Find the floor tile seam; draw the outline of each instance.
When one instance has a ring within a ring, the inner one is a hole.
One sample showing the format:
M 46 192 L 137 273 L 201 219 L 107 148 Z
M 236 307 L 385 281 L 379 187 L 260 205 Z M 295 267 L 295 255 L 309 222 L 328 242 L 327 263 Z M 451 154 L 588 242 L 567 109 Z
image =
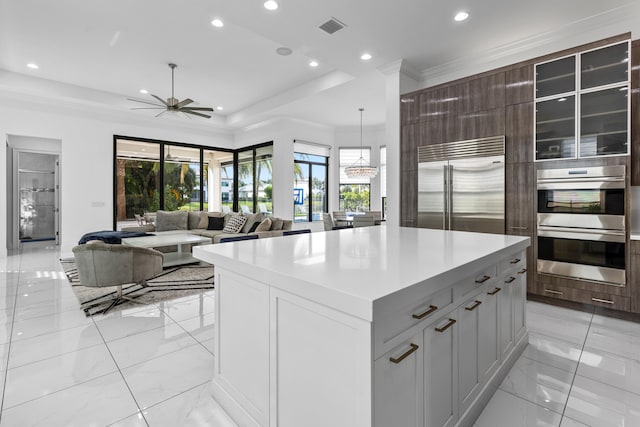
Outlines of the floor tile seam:
M 177 397 L 189 392 L 195 389 L 211 382 L 211 379 L 198 384 L 193 386 L 181 392 L 166 398 L 151 405 L 146 406 L 143 410 L 143 412 L 149 410 L 166 402 Z
M 11 406 L 2 409 L 4 410 L 2 411 L 11 409 L 36 400 L 50 396 L 57 393 L 62 392 L 87 383 L 118 372 L 117 367 L 116 368 L 108 372 L 98 375 L 94 377 L 84 379 L 84 380 L 46 393 Z
M 545 410 L 547 410 L 555 414 L 563 416 L 561 415 L 563 414 L 555 410 L 544 406 L 534 401 L 528 399 L 520 395 L 511 392 L 500 387 L 498 389 L 503 392 L 508 394 L 521 400 L 539 407 Z
M 547 338 L 551 338 L 557 341 L 559 341 L 563 343 L 570 344 L 576 346 L 582 346 L 584 342 L 581 342 L 569 341 L 565 339 L 559 338 L 556 336 L 552 335 L 549 333 L 542 332 L 534 330 L 530 330 L 527 332 L 533 332 L 534 334 L 542 336 Z M 587 337 L 587 333 L 585 333 L 585 342 Z M 588 328 L 587 331 L 588 332 Z
M 36 315 L 36 316 L 19 319 L 17 320 L 18 322 L 30 320 L 39 319 L 44 317 L 48 317 L 60 315 L 60 314 L 65 313 L 77 311 L 81 310 L 80 309 L 79 307 L 69 307 L 69 309 L 59 310 L 60 311 L 55 311 L 51 313 L 40 315 Z
M 575 370 L 570 370 L 554 365 L 551 364 L 542 360 L 539 360 L 529 356 L 522 354 L 522 358 L 544 365 L 547 367 L 554 368 L 573 375 L 575 372 Z M 577 369 L 577 364 L 576 366 L 576 371 Z
M 573 387 L 577 374 L 584 352 L 586 344 L 589 334 L 593 320 L 594 313 L 591 313 L 591 319 L 589 323 L 585 337 L 580 350 L 580 355 L 578 359 L 578 364 L 572 378 L 571 383 L 569 389 L 569 393 L 567 394 L 567 398 L 562 413 L 563 418 L 565 415 L 569 399 L 573 390 Z
M 148 358 L 141 362 L 136 363 L 131 365 L 123 366 L 118 365 L 119 370 L 127 370 L 136 366 L 144 364 L 162 357 L 164 357 L 175 353 L 195 346 L 200 344 L 198 341 L 193 343 L 176 349 L 153 357 Z M 114 359 L 115 361 L 115 356 Z
M 630 394 L 636 396 L 639 400 L 640 398 L 640 393 L 635 392 L 622 388 L 618 386 L 607 383 L 604 382 L 581 374 L 576 374 L 576 377 L 578 377 L 604 385 L 608 387 L 614 388 L 626 394 Z
M 87 324 L 81 324 L 77 325 L 74 325 L 58 329 L 48 331 L 41 333 L 35 335 L 22 337 L 15 339 L 12 336 L 11 341 L 14 342 L 21 342 L 30 339 L 46 336 L 46 335 L 58 332 L 66 331 L 70 329 L 73 329 L 77 327 L 87 326 Z
M 165 314 L 169 317 L 182 329 L 193 338 L 197 342 L 201 344 L 202 344 L 202 342 L 194 336 L 191 332 L 181 325 L 181 322 L 185 322 L 189 320 L 191 320 L 199 316 L 192 317 L 194 318 L 185 319 L 181 321 L 177 321 L 174 319 L 168 314 Z
M 91 348 L 99 346 L 105 344 L 102 342 L 73 350 L 67 351 L 41 359 L 25 363 L 24 364 L 11 367 L 11 368 L 7 367 L 7 371 L 13 370 L 13 369 L 25 367 L 30 365 L 48 360 L 53 358 L 67 355 Z
M 148 427 L 150 426 L 148 422 L 145 417 L 141 407 L 125 377 L 119 365 L 109 347 L 106 340 L 105 340 L 103 335 L 92 316 L 91 318 L 98 332 L 102 339 L 105 346 L 117 369 L 117 371 L 120 375 L 132 398 L 137 408 L 139 413 L 142 414 L 143 419 L 145 423 Z
M 161 325 L 163 326 L 159 326 L 146 330 L 137 332 L 133 334 L 107 340 L 104 337 L 104 336 L 100 330 L 100 334 L 103 339 L 105 343 L 112 343 L 115 341 L 127 339 L 143 334 L 148 333 L 155 330 L 164 328 L 167 326 L 165 325 Z M 94 322 L 99 331 L 100 328 L 96 322 Z M 172 318 L 171 320 L 175 323 L 176 323 Z
M 11 356 L 11 349 L 13 341 L 13 332 L 15 321 L 16 306 L 18 295 L 18 291 L 14 295 L 14 300 L 12 316 L 11 326 L 8 337 L 9 339 L 7 346 L 7 357 L 5 362 L 4 371 L 2 374 L 2 397 L 0 403 L 0 420 L 5 408 L 6 386 L 7 381 L 8 367 Z M 18 272 L 17 282 L 19 285 L 21 273 L 22 255 L 22 246 L 20 245 L 18 268 L 19 274 Z
M 637 355 L 637 357 L 632 357 L 628 354 L 623 354 L 610 351 L 590 345 L 585 345 L 584 350 L 585 351 L 594 351 L 604 353 L 610 356 L 614 356 L 630 360 L 636 362 L 640 365 L 640 354 Z

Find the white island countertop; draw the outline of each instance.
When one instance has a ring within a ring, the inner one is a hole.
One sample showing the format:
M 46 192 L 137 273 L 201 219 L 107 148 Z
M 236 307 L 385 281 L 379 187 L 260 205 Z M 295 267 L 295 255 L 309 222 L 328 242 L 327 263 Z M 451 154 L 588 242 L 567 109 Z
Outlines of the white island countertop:
M 194 257 L 223 268 L 369 321 L 373 320 L 373 307 L 376 301 L 414 286 L 428 286 L 435 292 L 473 273 L 490 259 L 496 261 L 530 245 L 529 238 L 525 237 L 478 233 L 387 226 L 367 227 L 199 246 L 193 248 Z

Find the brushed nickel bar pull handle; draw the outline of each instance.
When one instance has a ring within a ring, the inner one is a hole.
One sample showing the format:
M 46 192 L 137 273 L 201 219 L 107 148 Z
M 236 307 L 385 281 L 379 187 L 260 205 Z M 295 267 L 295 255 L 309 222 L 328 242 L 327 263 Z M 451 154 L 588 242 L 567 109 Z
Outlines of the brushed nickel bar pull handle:
M 488 291 L 488 295 L 493 295 L 491 296 L 495 295 L 502 290 L 502 288 L 496 287 L 493 291 L 489 292 Z
M 517 272 L 519 274 L 523 274 L 527 272 L 527 268 L 523 268 L 522 270 Z
M 475 282 L 476 283 L 480 284 L 485 282 L 491 278 L 492 277 L 488 275 L 484 275 L 481 279 L 476 279 Z
M 438 308 L 437 306 L 431 305 L 430 305 L 428 309 L 424 312 L 419 314 L 413 314 L 412 317 L 419 320 L 422 319 L 436 311 Z
M 510 264 L 516 264 L 520 262 L 522 260 L 518 258 L 516 258 L 512 260 L 511 259 Z
M 563 292 L 547 289 L 545 289 L 544 292 L 545 292 L 558 295 L 563 295 Z
M 465 310 L 470 311 L 471 311 L 475 310 L 478 306 L 482 304 L 482 302 L 477 300 L 475 300 L 473 305 L 469 307 L 465 307 Z
M 516 278 L 512 276 L 510 276 L 509 279 L 508 279 L 503 282 L 507 284 L 511 283 L 516 280 Z
M 416 351 L 419 347 L 419 346 L 413 343 L 410 343 L 410 349 L 408 350 L 397 358 L 391 357 L 389 359 L 392 363 L 397 364 L 401 363 L 403 360 Z
M 616 303 L 614 301 L 597 298 L 593 298 L 592 296 L 591 300 L 595 302 L 598 302 L 607 304 L 611 304 L 612 305 Z
M 525 226 L 511 226 L 507 228 L 510 228 L 508 229 L 517 230 L 528 230 L 529 228 Z
M 437 327 L 436 326 L 435 331 L 439 332 L 443 332 L 445 331 L 456 323 L 456 320 L 454 319 L 449 319 L 449 322 L 445 325 L 442 327 Z

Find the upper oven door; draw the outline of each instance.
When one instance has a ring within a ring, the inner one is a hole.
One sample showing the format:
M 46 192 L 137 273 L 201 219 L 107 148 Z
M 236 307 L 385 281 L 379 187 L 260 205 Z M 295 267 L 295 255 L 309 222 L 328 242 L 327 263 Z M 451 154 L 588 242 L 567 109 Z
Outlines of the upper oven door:
M 545 214 L 556 214 L 554 213 L 585 215 L 625 215 L 625 192 L 624 188 L 575 188 L 568 189 L 548 188 L 541 188 L 538 185 L 538 213 Z

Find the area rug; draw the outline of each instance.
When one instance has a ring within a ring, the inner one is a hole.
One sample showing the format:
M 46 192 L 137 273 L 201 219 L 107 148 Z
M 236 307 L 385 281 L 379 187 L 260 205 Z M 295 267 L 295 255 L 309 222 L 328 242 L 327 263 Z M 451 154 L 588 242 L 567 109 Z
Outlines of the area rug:
M 153 304 L 164 301 L 201 293 L 214 288 L 214 267 L 210 265 L 186 265 L 188 266 L 175 267 L 167 269 L 157 276 L 148 280 L 145 285 L 135 284 L 123 285 L 123 295 L 135 298 L 135 302 L 123 301 L 116 306 L 110 309 L 110 311 L 125 309 L 145 304 Z M 99 288 L 81 286 L 74 258 L 60 260 L 64 271 L 80 304 L 87 317 L 102 313 L 110 305 L 116 294 L 116 287 Z

